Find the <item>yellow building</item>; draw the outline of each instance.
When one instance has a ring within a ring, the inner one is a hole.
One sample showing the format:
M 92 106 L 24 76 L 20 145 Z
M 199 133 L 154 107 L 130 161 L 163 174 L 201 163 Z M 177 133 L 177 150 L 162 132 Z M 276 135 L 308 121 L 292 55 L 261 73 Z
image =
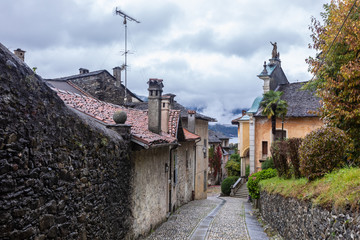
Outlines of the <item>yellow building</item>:
M 271 90 L 284 92 L 281 98 L 288 103 L 288 111 L 284 121 L 277 119 L 276 124 L 276 139 L 283 137 L 288 138 L 299 137 L 303 138 L 307 134 L 313 130 L 323 126 L 323 122 L 316 113 L 320 107 L 320 99 L 315 96 L 313 92 L 301 89 L 305 82 L 289 83 L 281 67 L 281 62 L 279 58 L 272 58 L 268 64 L 264 63 L 264 70 L 257 76 L 264 81 L 263 89 L 265 93 Z M 238 145 L 239 153 L 242 159 L 241 166 L 241 174 L 245 176 L 245 166 L 250 165 L 250 173 L 256 172 L 261 170 L 261 163 L 267 159 L 270 155 L 270 148 L 272 143 L 271 132 L 271 120 L 262 115 L 262 109 L 259 107 L 263 97 L 259 95 L 254 101 L 251 107 L 247 112 L 243 112 L 242 116 L 232 121 L 232 124 L 238 125 Z

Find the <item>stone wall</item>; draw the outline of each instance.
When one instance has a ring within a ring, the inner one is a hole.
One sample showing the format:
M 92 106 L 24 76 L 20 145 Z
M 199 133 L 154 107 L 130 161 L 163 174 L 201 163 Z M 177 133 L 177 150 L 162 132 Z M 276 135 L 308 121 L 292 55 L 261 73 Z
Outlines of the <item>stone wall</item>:
M 93 76 L 82 77 L 77 79 L 70 80 L 86 91 L 100 100 L 107 102 L 114 103 L 112 104 L 122 105 L 124 102 L 125 89 L 121 87 L 117 87 L 115 84 L 115 79 L 108 73 L 105 71 L 101 73 Z M 131 97 L 129 93 L 128 102 L 131 102 Z
M 269 194 L 263 190 L 260 197 L 260 206 L 261 214 L 266 221 L 286 239 L 360 239 L 360 213 L 345 210 L 341 211 L 332 210 L 332 211 L 314 205 L 310 202 L 301 201 L 291 198 L 285 198 L 277 194 Z
M 133 167 L 128 157 L 129 149 L 128 136 L 125 141 L 120 135 L 83 115 L 68 109 L 55 93 L 46 86 L 40 77 L 35 75 L 31 69 L 0 44 L 0 239 L 123 239 L 132 237 L 132 218 L 131 187 Z

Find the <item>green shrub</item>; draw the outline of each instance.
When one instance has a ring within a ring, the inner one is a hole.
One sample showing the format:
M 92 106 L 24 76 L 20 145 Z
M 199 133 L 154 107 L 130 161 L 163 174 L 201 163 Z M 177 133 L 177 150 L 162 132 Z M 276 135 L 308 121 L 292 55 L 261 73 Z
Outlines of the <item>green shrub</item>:
M 288 145 L 288 157 L 290 160 L 295 178 L 300 178 L 301 176 L 300 167 L 299 148 L 302 142 L 302 139 L 300 138 L 290 138 L 286 141 Z
M 231 176 L 226 178 L 225 178 L 221 184 L 221 192 L 225 195 L 229 196 L 231 192 L 231 186 L 237 181 L 239 177 L 237 176 Z
M 250 174 L 250 165 L 247 165 L 245 169 L 245 176 L 247 179 Z
M 345 157 L 347 145 L 349 140 L 343 131 L 337 128 L 331 127 L 323 127 L 309 133 L 305 138 L 302 143 L 299 149 L 300 163 L 300 170 L 302 174 L 310 180 L 313 180 L 319 177 L 321 177 L 335 169 L 340 168 L 346 164 L 346 157 Z
M 267 161 L 265 161 L 261 164 L 262 170 L 265 170 L 270 168 L 274 169 L 275 168 L 274 163 L 272 157 L 269 157 L 265 160 Z
M 228 172 L 228 176 L 240 176 L 240 165 L 241 159 L 239 154 L 235 153 L 231 155 L 230 158 L 227 162 L 225 166 Z
M 276 169 L 274 169 L 268 168 L 270 169 L 263 170 L 259 172 L 253 174 L 249 176 L 249 181 L 248 179 L 247 185 L 249 192 L 250 195 L 252 199 L 259 199 L 260 195 L 260 188 L 258 183 L 262 180 L 267 179 L 274 177 L 276 177 L 277 173 Z

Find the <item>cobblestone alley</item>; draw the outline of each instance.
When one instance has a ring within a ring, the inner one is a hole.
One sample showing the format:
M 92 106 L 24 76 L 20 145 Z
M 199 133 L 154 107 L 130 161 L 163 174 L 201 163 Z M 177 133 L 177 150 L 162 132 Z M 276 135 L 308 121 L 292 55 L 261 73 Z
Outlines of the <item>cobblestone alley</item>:
M 219 195 L 216 191 L 208 194 L 208 198 L 204 200 L 199 200 L 193 201 L 183 206 L 170 216 L 167 222 L 164 223 L 145 239 L 149 240 L 160 239 L 190 239 L 195 240 L 206 239 L 210 240 L 221 239 L 228 240 L 241 239 L 248 240 L 246 239 L 257 240 L 268 239 L 262 228 L 255 218 L 251 213 L 251 206 L 246 201 L 246 199 L 226 197 L 216 197 Z

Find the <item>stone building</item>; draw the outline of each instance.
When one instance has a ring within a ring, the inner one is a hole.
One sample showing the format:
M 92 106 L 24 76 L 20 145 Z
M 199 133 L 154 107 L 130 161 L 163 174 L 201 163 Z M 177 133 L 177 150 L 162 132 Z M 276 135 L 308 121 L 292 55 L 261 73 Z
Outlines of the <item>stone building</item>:
M 175 110 L 179 111 L 180 115 L 181 123 L 186 133 L 199 137 L 196 141 L 196 146 L 194 146 L 194 170 L 193 188 L 194 194 L 194 199 L 207 199 L 208 171 L 208 123 L 217 121 L 215 119 L 196 112 L 197 111 L 190 110 L 186 108 L 174 100 L 176 95 L 172 94 L 165 94 L 162 98 L 162 111 Z M 148 110 L 148 105 L 147 101 L 142 103 L 135 103 L 129 106 L 135 109 Z M 168 122 L 166 119 L 166 113 L 162 118 L 164 123 Z
M 320 99 L 316 97 L 314 92 L 300 89 L 307 82 L 301 82 L 289 83 L 285 74 L 281 66 L 281 62 L 279 58 L 272 58 L 268 64 L 264 63 L 263 71 L 257 76 L 264 81 L 263 90 L 265 94 L 268 90 L 280 91 L 284 92 L 281 98 L 288 103 L 288 110 L 283 125 L 284 129 L 282 132 L 282 119 L 276 119 L 276 138 L 280 138 L 282 135 L 286 138 L 290 138 L 294 137 L 301 138 L 313 130 L 323 126 L 323 122 L 317 114 L 320 107 Z M 261 114 L 262 110 L 259 106 L 264 96 L 258 96 L 253 102 L 252 106 L 247 112 L 243 112 L 242 116 L 232 121 L 232 124 L 238 125 L 238 139 L 239 153 L 242 159 L 241 166 L 242 175 L 245 175 L 245 166 L 249 164 L 251 173 L 261 170 L 261 163 L 267 159 L 270 155 L 270 148 L 272 143 L 271 136 L 271 120 Z
M 181 111 L 170 108 L 169 98 L 162 96 L 163 81 L 159 79 L 151 79 L 147 82 L 149 86 L 148 109 L 144 110 L 129 108 L 101 101 L 84 94 L 76 93 L 76 89 L 70 89 L 67 85 L 67 90 L 53 89 L 68 106 L 95 119 L 109 127 L 113 124 L 112 114 L 120 109 L 128 114 L 126 124 L 131 125 L 131 140 L 132 144 L 130 158 L 134 165 L 133 190 L 132 196 L 134 221 L 133 225 L 135 238 L 146 234 L 166 219 L 168 215 L 178 207 L 194 199 L 196 195 L 196 170 L 199 165 L 196 161 L 196 142 L 202 140 L 200 136 L 184 128 L 180 117 Z
M 81 68 L 79 70 L 79 74 L 70 76 L 52 79 L 46 79 L 47 83 L 52 87 L 61 89 L 65 89 L 69 88 L 73 92 L 75 87 L 77 93 L 85 94 L 96 98 L 102 101 L 104 101 L 119 105 L 123 105 L 125 103 L 138 102 L 142 102 L 142 100 L 123 85 L 121 79 L 121 73 L 122 69 L 119 67 L 114 67 L 112 76 L 107 70 L 100 70 L 91 72 L 87 69 Z

